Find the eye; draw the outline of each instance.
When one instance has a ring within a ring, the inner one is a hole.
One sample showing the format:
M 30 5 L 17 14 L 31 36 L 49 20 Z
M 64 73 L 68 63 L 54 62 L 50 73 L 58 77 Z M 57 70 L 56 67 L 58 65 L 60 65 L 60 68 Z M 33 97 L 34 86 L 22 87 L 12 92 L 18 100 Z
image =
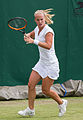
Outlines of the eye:
M 43 20 L 42 18 L 41 20 Z
M 39 21 L 39 19 L 36 20 Z

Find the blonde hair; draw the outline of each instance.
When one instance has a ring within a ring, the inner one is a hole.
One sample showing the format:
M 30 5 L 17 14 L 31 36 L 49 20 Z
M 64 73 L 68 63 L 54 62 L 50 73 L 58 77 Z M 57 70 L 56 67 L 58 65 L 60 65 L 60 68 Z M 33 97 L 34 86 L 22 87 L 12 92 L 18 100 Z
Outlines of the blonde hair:
M 45 20 L 47 24 L 53 24 L 53 22 L 52 17 L 56 15 L 52 14 L 48 14 L 54 9 L 47 9 L 45 10 L 37 10 L 34 14 L 34 16 L 39 13 L 39 14 L 43 14 L 45 16 Z

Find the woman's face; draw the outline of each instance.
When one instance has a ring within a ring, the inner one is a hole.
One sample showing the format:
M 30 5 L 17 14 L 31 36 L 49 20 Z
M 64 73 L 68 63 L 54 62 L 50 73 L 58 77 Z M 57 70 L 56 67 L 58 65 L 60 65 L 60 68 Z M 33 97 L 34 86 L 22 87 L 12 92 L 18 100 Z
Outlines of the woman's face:
M 39 13 L 35 15 L 35 21 L 37 25 L 39 28 L 40 29 L 42 29 L 45 25 L 45 18 L 43 14 Z

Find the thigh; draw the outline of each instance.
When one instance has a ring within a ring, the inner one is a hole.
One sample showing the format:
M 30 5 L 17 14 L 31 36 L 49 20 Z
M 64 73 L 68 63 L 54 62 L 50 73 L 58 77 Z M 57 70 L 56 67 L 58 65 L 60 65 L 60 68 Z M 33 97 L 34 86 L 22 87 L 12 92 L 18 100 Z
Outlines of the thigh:
M 54 81 L 55 80 L 53 80 L 48 77 L 47 77 L 43 79 L 42 80 L 42 89 L 45 90 L 50 90 L 50 87 L 53 85 Z
M 35 86 L 42 78 L 41 77 L 36 71 L 32 70 L 29 80 L 28 86 L 32 86 L 30 85 Z

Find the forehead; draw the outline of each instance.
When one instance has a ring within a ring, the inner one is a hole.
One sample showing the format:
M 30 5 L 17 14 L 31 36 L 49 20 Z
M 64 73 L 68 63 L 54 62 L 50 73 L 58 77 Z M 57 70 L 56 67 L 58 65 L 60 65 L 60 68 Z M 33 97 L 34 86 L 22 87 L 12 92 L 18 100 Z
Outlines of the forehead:
M 35 16 L 35 18 L 44 18 L 44 14 L 42 13 L 37 13 Z

